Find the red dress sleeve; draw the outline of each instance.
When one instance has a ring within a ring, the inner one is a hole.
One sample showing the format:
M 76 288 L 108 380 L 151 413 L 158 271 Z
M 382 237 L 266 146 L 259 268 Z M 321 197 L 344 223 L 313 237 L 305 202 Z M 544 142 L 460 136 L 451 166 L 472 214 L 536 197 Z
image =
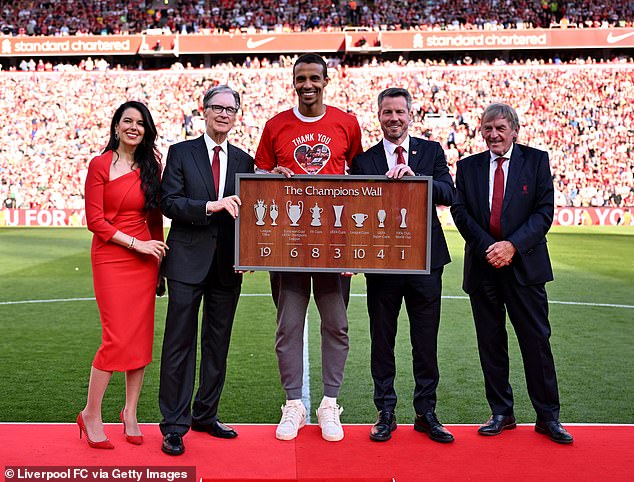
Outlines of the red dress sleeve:
M 107 153 L 101 156 L 98 156 L 92 159 L 89 165 L 85 183 L 85 207 L 87 227 L 94 234 L 104 241 L 109 241 L 118 230 L 112 224 L 105 219 L 104 194 L 104 187 L 109 179 L 109 170 L 111 153 Z

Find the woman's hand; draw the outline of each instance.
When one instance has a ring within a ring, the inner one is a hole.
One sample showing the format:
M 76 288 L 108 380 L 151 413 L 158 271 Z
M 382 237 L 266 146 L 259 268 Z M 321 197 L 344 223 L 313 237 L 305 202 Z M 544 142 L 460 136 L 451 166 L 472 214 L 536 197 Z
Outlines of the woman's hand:
M 159 263 L 162 260 L 166 253 L 166 250 L 170 248 L 162 241 L 155 240 L 143 241 L 137 239 L 134 244 L 132 249 L 140 253 L 150 255 L 156 258 Z

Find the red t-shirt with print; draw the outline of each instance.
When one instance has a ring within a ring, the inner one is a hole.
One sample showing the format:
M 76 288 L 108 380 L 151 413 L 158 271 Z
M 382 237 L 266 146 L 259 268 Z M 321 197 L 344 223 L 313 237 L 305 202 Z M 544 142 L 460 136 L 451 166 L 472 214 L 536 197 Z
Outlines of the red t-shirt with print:
M 290 169 L 296 174 L 330 174 L 343 175 L 346 171 L 346 165 L 350 166 L 355 155 L 362 152 L 360 128 L 356 117 L 332 106 L 326 106 L 326 112 L 318 121 L 306 122 L 297 117 L 293 109 L 281 112 L 269 120 L 264 128 L 255 157 L 255 164 L 257 168 L 268 171 L 279 165 Z

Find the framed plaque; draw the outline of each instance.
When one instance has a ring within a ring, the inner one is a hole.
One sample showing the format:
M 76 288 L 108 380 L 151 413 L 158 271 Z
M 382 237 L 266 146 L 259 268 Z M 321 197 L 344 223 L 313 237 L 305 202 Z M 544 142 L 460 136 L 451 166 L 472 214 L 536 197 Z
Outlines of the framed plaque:
M 383 176 L 367 176 L 295 175 L 291 178 L 269 174 L 236 174 L 236 192 L 242 203 L 236 225 L 235 266 L 237 270 L 392 273 L 429 274 L 430 260 L 432 178 L 428 176 L 408 176 L 398 180 L 391 180 Z

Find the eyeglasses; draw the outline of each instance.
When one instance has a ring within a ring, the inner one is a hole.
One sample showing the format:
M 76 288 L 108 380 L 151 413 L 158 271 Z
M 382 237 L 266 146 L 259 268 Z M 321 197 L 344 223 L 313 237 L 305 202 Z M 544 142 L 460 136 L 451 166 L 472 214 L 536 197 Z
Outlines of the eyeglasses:
M 214 104 L 210 105 L 206 107 L 209 108 L 216 114 L 220 114 L 224 111 L 226 111 L 227 115 L 231 116 L 236 114 L 238 112 L 238 108 L 233 107 L 229 106 L 225 106 Z

